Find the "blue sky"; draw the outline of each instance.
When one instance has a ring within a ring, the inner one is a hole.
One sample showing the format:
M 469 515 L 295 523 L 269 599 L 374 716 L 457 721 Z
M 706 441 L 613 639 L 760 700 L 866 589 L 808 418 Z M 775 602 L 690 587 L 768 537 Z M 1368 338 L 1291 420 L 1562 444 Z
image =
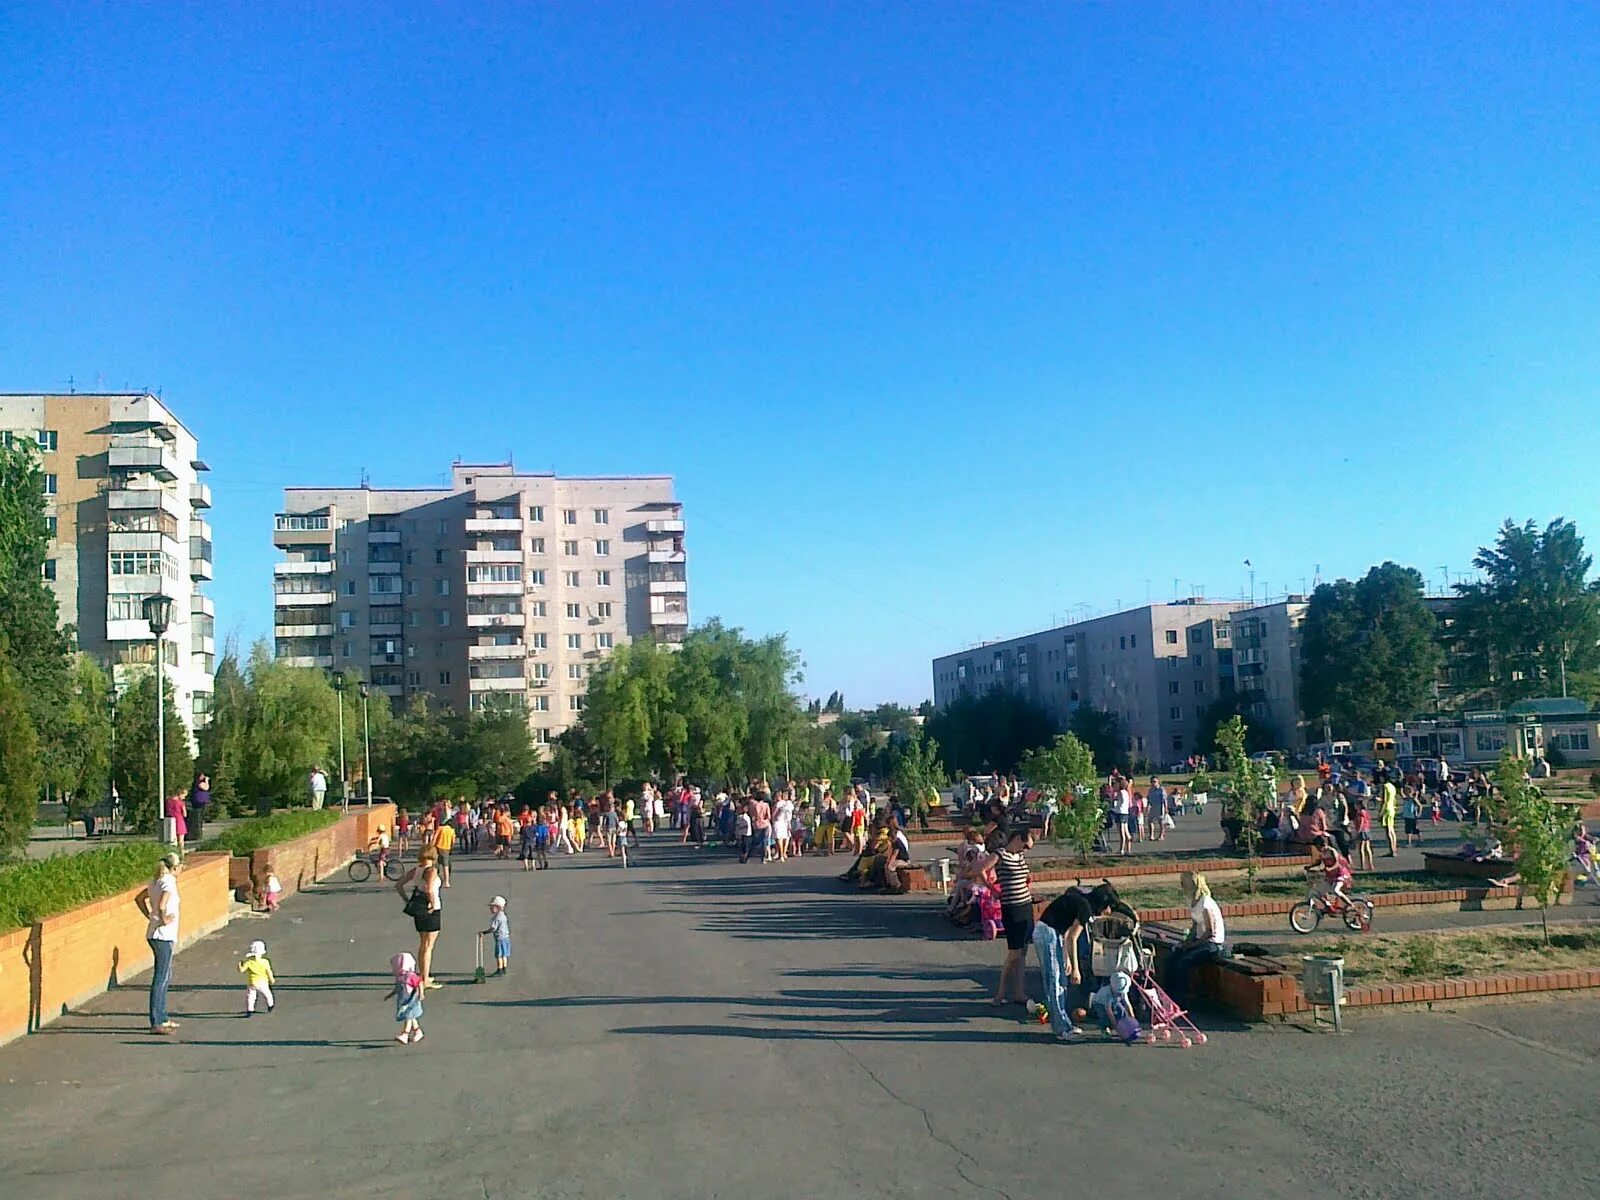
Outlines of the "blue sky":
M 8 5 L 0 20 L 8 77 L 0 85 L 0 390 L 157 387 L 200 437 L 214 472 L 218 625 L 250 639 L 270 625 L 270 522 L 285 483 L 428 485 L 458 456 L 574 473 L 673 472 L 687 511 L 694 616 L 788 634 L 807 660 L 807 688 L 861 703 L 926 696 L 931 655 L 1094 609 L 1192 590 L 1239 595 L 1247 557 L 1273 591 L 1387 559 L 1461 571 L 1503 518 L 1567 516 L 1596 533 L 1600 436 L 1600 11 L 1589 5 L 804 5 L 160 6 Z

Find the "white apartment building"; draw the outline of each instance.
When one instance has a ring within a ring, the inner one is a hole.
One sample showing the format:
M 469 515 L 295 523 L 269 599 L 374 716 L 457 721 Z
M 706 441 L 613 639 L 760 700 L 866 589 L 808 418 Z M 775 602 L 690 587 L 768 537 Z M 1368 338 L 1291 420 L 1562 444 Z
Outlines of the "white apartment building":
M 155 646 L 141 608 L 145 597 L 159 591 L 173 597 L 171 624 L 162 645 L 175 705 L 191 732 L 210 717 L 215 659 L 215 609 L 200 587 L 213 577 L 212 534 L 205 515 L 212 502 L 196 438 L 158 398 L 146 393 L 0 395 L 0 437 L 25 438 L 40 449 L 53 545 L 43 570 L 56 595 L 61 622 L 75 626 L 78 647 L 110 667 L 118 690 L 154 662 Z
M 463 712 L 502 702 L 525 708 L 535 739 L 542 744 L 578 721 L 591 671 L 613 648 L 639 636 L 672 645 L 682 641 L 689 622 L 683 516 L 669 476 L 565 477 L 547 473 L 519 473 L 509 464 L 456 464 L 449 487 L 436 489 L 288 488 L 272 534 L 284 557 L 274 566 L 275 652 L 281 661 L 351 672 L 393 699 L 425 691 Z

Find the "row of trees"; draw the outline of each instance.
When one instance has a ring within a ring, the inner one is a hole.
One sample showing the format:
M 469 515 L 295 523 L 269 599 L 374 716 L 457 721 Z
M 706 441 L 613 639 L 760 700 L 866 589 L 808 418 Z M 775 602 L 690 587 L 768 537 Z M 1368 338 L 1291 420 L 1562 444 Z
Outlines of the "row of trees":
M 1600 701 L 1600 581 L 1589 580 L 1592 560 L 1574 523 L 1559 518 L 1543 527 L 1506 521 L 1492 546 L 1482 547 L 1473 560 L 1483 579 L 1456 585 L 1452 604 L 1442 607 L 1425 602 L 1423 578 L 1415 569 L 1388 562 L 1372 568 L 1361 580 L 1321 584 L 1311 595 L 1302 634 L 1301 702 L 1304 715 L 1315 724 L 1326 714 L 1335 736 L 1358 738 L 1446 702 L 1457 708 L 1501 706 L 1532 697 L 1566 695 Z M 1439 694 L 1448 667 L 1448 697 Z

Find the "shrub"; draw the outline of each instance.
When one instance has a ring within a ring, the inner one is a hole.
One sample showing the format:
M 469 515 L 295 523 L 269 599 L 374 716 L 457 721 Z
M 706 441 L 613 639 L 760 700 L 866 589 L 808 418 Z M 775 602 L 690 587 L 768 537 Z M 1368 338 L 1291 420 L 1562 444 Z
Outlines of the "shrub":
M 204 851 L 223 851 L 236 856 L 246 856 L 255 851 L 325 828 L 339 820 L 343 814 L 338 809 L 325 809 L 320 811 L 306 810 L 281 812 L 265 817 L 245 821 L 214 838 L 209 839 L 199 848 Z
M 125 890 L 151 879 L 164 848 L 155 842 L 140 842 L 98 848 L 0 868 L 0 933 L 20 928 Z

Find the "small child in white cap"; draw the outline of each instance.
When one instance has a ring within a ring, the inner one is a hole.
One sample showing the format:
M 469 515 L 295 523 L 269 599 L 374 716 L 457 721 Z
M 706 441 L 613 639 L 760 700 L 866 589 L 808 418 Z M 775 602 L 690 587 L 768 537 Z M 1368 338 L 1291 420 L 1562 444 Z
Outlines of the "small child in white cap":
M 258 996 L 264 1002 L 268 1013 L 273 1011 L 275 1003 L 271 985 L 276 982 L 270 961 L 267 957 L 265 943 L 258 940 L 250 944 L 247 956 L 239 964 L 239 971 L 246 976 L 247 984 L 244 1016 L 249 1017 L 255 1015 Z
M 511 950 L 509 924 L 505 910 L 507 902 L 504 897 L 497 895 L 491 899 L 489 905 L 491 916 L 489 928 L 483 930 L 484 934 L 493 936 L 496 965 L 495 975 L 503 975 L 507 972 Z

